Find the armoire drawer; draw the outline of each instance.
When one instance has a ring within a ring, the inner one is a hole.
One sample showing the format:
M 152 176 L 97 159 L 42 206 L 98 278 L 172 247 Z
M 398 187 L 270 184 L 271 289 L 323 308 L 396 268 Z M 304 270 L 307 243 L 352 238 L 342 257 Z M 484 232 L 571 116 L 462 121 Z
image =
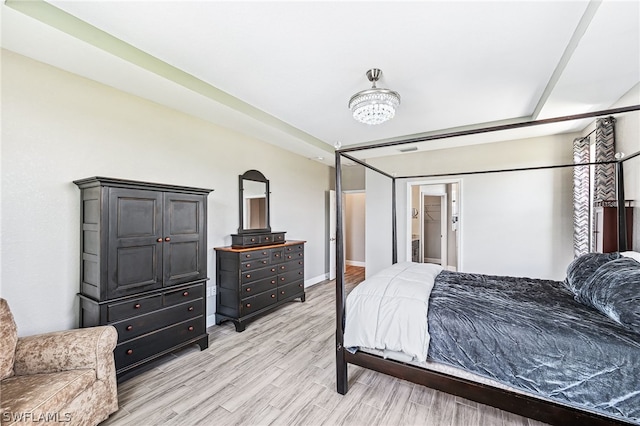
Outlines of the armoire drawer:
M 178 303 L 182 303 L 187 301 L 192 300 L 198 299 L 203 297 L 203 282 L 195 285 L 178 289 L 179 290 L 168 291 L 164 293 L 164 306 L 170 306 Z
M 127 300 L 122 302 L 113 303 L 107 304 L 107 321 L 112 322 L 150 312 L 158 309 L 162 307 L 162 294 L 156 294 L 151 296 Z
M 118 342 L 124 342 L 155 330 L 161 329 L 174 323 L 183 321 L 203 315 L 203 310 L 204 304 L 201 298 L 157 311 L 127 319 L 111 324 L 118 330 Z
M 134 339 L 118 344 L 114 351 L 114 356 L 117 370 L 121 370 L 129 366 L 154 355 L 172 348 L 186 341 L 192 337 L 196 338 L 205 332 L 204 318 L 200 316 L 195 318 L 175 324 L 152 333 L 146 334 Z

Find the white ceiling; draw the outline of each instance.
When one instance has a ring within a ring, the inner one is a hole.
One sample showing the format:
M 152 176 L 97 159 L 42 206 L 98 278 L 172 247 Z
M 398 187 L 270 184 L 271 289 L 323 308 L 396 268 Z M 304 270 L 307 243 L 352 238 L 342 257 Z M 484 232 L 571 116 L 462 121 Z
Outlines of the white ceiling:
M 8 0 L 2 7 L 2 47 L 153 101 L 245 133 L 309 157 L 331 164 L 333 147 L 339 141 L 342 147 L 484 125 L 539 119 L 607 109 L 640 81 L 640 1 L 464 1 L 117 1 L 38 1 Z M 354 121 L 346 105 L 353 93 L 371 87 L 364 73 L 375 66 L 384 72 L 379 85 L 399 92 L 403 101 L 394 119 L 375 127 Z M 554 131 L 576 131 L 584 122 L 555 126 Z

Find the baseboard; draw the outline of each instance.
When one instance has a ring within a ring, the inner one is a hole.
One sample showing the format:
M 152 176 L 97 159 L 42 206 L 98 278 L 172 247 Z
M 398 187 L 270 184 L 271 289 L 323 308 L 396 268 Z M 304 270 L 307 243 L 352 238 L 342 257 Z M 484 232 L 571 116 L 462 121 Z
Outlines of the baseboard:
M 304 287 L 307 288 L 319 283 L 328 279 L 328 277 L 327 279 L 328 274 L 323 274 L 313 278 L 305 280 Z
M 365 267 L 367 263 L 360 261 L 347 260 L 346 259 L 345 264 L 350 266 Z

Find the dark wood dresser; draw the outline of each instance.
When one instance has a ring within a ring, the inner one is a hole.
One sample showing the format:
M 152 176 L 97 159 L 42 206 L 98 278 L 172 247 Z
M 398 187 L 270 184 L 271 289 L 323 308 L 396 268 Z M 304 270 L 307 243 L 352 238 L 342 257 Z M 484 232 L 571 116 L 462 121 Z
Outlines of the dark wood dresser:
M 305 301 L 304 282 L 304 241 L 288 241 L 283 243 L 260 247 L 241 248 L 225 247 L 216 248 L 216 288 L 217 292 L 216 325 L 228 320 L 233 321 L 238 332 L 244 331 L 247 322 L 254 318 L 296 298 Z
M 145 363 L 184 346 L 196 343 L 203 349 L 208 348 L 208 336 L 206 332 L 206 262 L 207 196 L 211 189 L 195 188 L 99 177 L 73 181 L 81 190 L 81 233 L 80 326 L 112 325 L 118 330 L 118 342 L 114 354 L 118 378 L 127 375 Z

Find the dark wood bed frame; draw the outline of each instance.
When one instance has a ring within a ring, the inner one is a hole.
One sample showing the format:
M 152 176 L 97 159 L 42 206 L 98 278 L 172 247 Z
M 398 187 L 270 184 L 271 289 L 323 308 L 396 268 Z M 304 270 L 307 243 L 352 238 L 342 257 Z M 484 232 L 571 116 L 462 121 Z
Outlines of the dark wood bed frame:
M 336 244 L 336 362 L 337 392 L 344 395 L 348 390 L 347 364 L 356 365 L 474 401 L 554 425 L 627 425 L 632 423 L 553 402 L 540 398 L 518 393 L 396 361 L 359 351 L 354 354 L 345 350 L 343 343 L 345 320 L 345 265 L 343 235 L 342 201 L 340 195 L 336 199 Z M 342 194 L 341 156 L 390 178 L 392 182 L 392 263 L 397 263 L 396 196 L 396 178 L 409 178 L 456 176 L 473 174 L 542 169 L 598 164 L 616 164 L 617 205 L 624 205 L 623 170 L 623 162 L 640 155 L 640 151 L 619 160 L 606 162 L 578 164 L 569 164 L 552 166 L 431 175 L 397 177 L 376 168 L 348 154 L 350 152 L 448 138 L 579 119 L 600 117 L 640 110 L 640 105 L 569 116 L 461 131 L 372 145 L 340 149 L 335 152 L 336 194 Z M 627 251 L 625 209 L 619 210 L 618 225 L 619 251 Z

